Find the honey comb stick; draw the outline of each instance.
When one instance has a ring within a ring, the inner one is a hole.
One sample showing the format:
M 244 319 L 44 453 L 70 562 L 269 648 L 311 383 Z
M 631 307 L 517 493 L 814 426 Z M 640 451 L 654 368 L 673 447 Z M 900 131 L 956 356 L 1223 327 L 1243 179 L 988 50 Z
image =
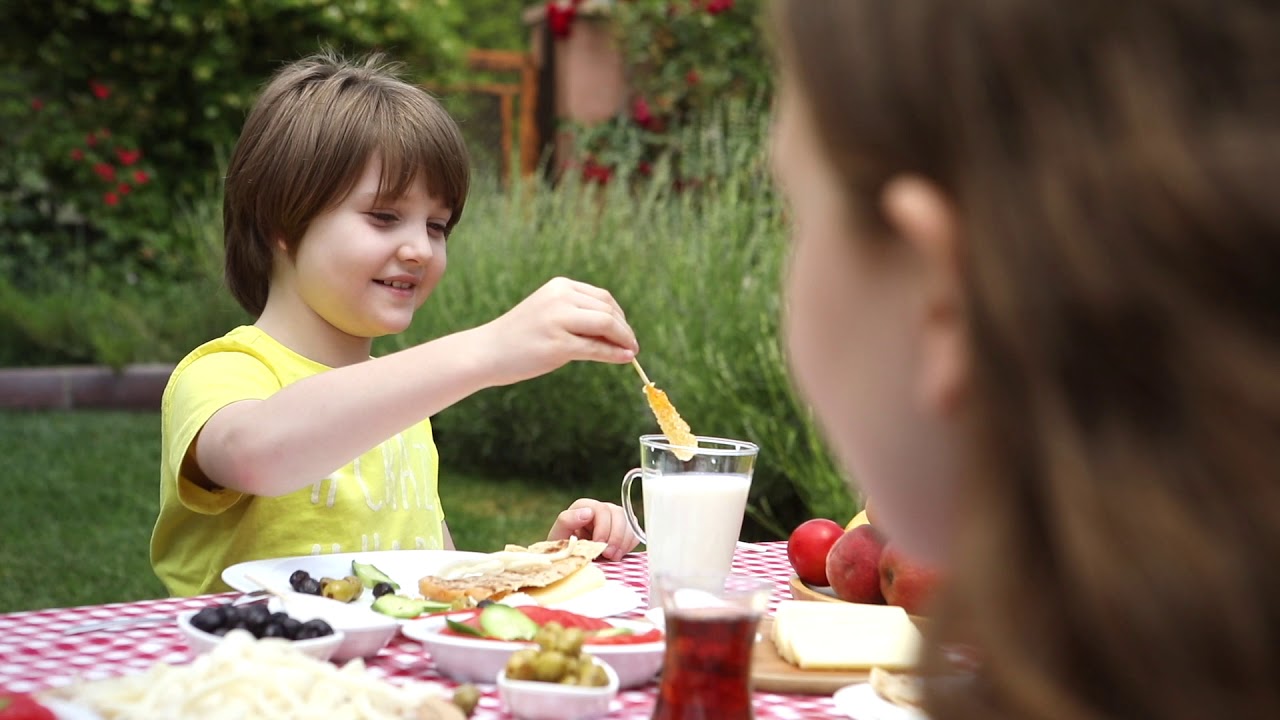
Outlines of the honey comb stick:
M 673 448 L 672 452 L 683 461 L 691 459 L 694 453 L 682 448 L 696 448 L 698 444 L 696 436 L 692 432 L 689 426 L 677 412 L 664 391 L 658 388 L 649 378 L 637 361 L 633 359 L 633 365 L 644 383 L 643 389 L 649 405 L 663 433 L 671 444 L 680 449 Z

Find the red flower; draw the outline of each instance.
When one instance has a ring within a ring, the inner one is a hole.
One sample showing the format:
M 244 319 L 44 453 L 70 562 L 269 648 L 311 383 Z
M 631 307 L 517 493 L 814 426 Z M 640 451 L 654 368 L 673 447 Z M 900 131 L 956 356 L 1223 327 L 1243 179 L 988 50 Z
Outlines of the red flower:
M 110 87 L 96 80 L 90 80 L 89 84 L 92 94 L 99 99 L 105 99 L 109 97 L 111 93 Z
M 648 176 L 652 175 L 652 166 L 650 162 L 646 161 L 642 161 L 638 163 L 637 168 L 638 173 L 643 176 Z
M 93 171 L 104 180 L 108 182 L 114 182 L 116 179 L 116 171 L 114 167 L 108 163 L 100 162 L 93 165 Z
M 97 142 L 97 139 L 94 133 L 91 132 L 85 135 L 85 142 L 87 146 L 92 147 L 96 146 Z
M 78 148 L 75 148 L 70 151 L 70 158 L 75 161 L 80 161 L 84 159 L 84 154 L 82 150 Z
M 598 163 L 593 158 L 589 158 L 583 163 L 582 174 L 583 181 L 588 183 L 595 182 L 601 185 L 606 185 L 610 181 L 612 173 L 612 168 Z
M 698 85 L 700 82 L 700 75 L 696 69 L 690 69 L 685 76 L 686 83 L 691 86 Z
M 116 190 L 122 197 L 129 194 L 132 190 L 132 188 L 129 184 L 121 182 L 117 187 Z
M 33 110 L 38 111 L 42 110 L 44 107 L 44 103 L 42 99 L 38 98 L 34 98 L 31 102 L 31 106 Z
M 121 164 L 126 167 L 134 164 L 140 159 L 142 154 L 140 150 L 133 150 L 117 149 L 116 154 Z
M 571 27 L 577 13 L 577 5 L 582 0 L 572 0 L 567 5 L 556 0 L 549 0 L 546 5 L 546 19 L 548 27 L 554 36 L 560 38 L 568 37 L 571 31 Z
M 119 201 L 119 196 L 114 192 L 109 191 L 103 194 L 103 201 L 106 205 L 114 207 L 118 205 Z
M 133 176 L 134 182 L 138 185 L 146 184 L 150 179 L 149 174 L 145 171 L 140 169 L 134 171 Z
M 654 117 L 650 107 L 645 98 L 641 97 L 637 97 L 633 102 L 632 109 L 632 118 L 637 124 L 646 129 L 653 129 L 654 123 Z
M 707 0 L 706 5 L 706 12 L 711 15 L 716 15 L 732 9 L 734 5 L 734 0 Z

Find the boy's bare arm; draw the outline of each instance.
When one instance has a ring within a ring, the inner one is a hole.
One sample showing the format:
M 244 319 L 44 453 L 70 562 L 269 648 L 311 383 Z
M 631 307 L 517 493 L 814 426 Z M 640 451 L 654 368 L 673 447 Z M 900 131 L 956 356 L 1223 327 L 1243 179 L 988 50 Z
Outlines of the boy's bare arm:
M 639 348 L 621 310 L 606 291 L 559 277 L 547 284 L 503 316 L 487 324 L 379 358 L 325 372 L 290 385 L 266 399 L 236 402 L 214 413 L 196 439 L 199 468 L 210 481 L 222 487 L 256 495 L 277 496 L 302 488 L 348 463 L 387 438 L 481 389 L 515 382 L 545 374 L 575 359 L 627 364 Z

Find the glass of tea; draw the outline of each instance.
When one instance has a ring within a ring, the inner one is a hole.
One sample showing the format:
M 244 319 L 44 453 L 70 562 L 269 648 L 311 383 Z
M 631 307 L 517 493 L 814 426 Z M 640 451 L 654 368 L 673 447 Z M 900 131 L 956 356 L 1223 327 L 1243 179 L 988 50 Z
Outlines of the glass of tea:
M 754 717 L 751 698 L 751 662 L 759 618 L 766 612 L 774 584 L 771 580 L 735 575 L 687 575 L 660 573 L 654 578 L 665 620 L 666 632 L 665 657 L 653 720 L 749 720 Z

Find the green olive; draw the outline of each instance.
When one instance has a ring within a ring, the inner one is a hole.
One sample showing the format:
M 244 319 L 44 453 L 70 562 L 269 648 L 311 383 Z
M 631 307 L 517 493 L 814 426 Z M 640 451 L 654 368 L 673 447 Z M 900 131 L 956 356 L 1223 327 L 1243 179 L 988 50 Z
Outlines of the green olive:
M 589 671 L 588 671 L 581 676 L 580 681 L 583 686 L 589 686 L 602 687 L 609 684 L 609 679 L 607 673 L 601 665 L 593 663 Z
M 565 629 L 558 640 L 556 648 L 562 652 L 567 656 L 574 657 L 580 654 L 585 638 L 585 632 L 580 628 L 575 627 Z
M 547 682 L 558 682 L 565 674 L 568 665 L 568 661 L 564 654 L 553 649 L 540 653 L 534 663 L 535 675 L 537 680 Z
M 480 697 L 480 693 L 474 684 L 467 683 L 457 687 L 454 692 L 452 701 L 465 715 L 470 716 L 479 702 Z
M 533 680 L 536 676 L 534 668 L 534 663 L 538 656 L 537 650 L 530 648 L 517 651 L 509 658 L 506 667 L 506 673 L 509 678 L 519 680 Z
M 336 600 L 342 602 L 353 602 L 360 595 L 363 590 L 363 586 L 358 581 L 354 583 L 344 577 L 343 579 L 331 579 L 327 582 L 322 584 L 321 593 L 324 597 Z

